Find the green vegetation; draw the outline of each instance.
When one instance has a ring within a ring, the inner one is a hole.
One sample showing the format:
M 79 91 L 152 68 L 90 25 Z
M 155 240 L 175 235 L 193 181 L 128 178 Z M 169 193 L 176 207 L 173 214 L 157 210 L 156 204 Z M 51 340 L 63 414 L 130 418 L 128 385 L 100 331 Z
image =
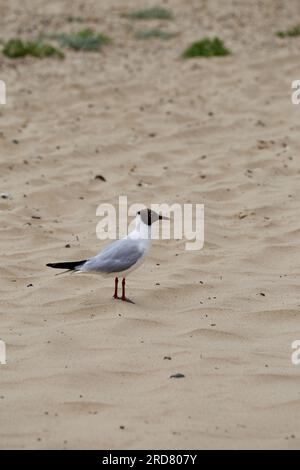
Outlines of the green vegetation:
M 71 15 L 67 17 L 67 21 L 71 23 L 73 22 L 77 22 L 80 23 L 84 22 L 84 19 L 83 18 L 78 16 L 73 16 Z
M 158 38 L 163 40 L 167 40 L 173 38 L 177 34 L 168 32 L 158 29 L 151 29 L 149 30 L 141 30 L 136 32 L 135 36 L 137 39 L 148 40 L 146 39 Z
M 162 7 L 156 6 L 157 7 L 153 7 L 134 11 L 131 13 L 124 15 L 127 17 L 131 19 L 138 20 L 151 20 L 155 19 L 164 20 L 169 20 L 173 18 L 171 11 Z
M 231 51 L 224 46 L 223 41 L 216 37 L 212 39 L 209 38 L 205 38 L 192 44 L 186 49 L 182 55 L 183 58 L 203 57 L 224 56 L 231 54 Z
M 87 28 L 80 31 L 76 33 L 71 34 L 67 34 L 63 33 L 56 35 L 52 36 L 52 38 L 57 39 L 61 46 L 71 48 L 75 50 L 94 51 L 99 51 L 102 47 L 102 46 L 110 43 L 111 39 L 107 36 L 103 34 L 96 33 L 91 29 Z
M 284 31 L 279 31 L 276 33 L 278 37 L 282 38 L 289 37 L 295 37 L 300 36 L 300 25 L 299 25 Z
M 58 49 L 54 47 L 50 44 L 44 42 L 40 40 L 34 41 L 28 41 L 22 40 L 18 38 L 14 38 L 4 43 L 3 54 L 10 58 L 19 58 L 27 56 L 33 56 L 38 58 L 53 57 L 63 58 L 64 54 Z

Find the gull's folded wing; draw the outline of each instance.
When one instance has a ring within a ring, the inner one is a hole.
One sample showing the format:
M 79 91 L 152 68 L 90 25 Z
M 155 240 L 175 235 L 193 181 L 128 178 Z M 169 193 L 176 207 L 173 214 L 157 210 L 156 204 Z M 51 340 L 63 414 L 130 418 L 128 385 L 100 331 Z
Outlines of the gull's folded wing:
M 89 271 L 100 272 L 108 274 L 125 271 L 137 263 L 143 256 L 144 252 L 136 241 L 128 238 L 118 240 L 106 247 L 97 255 L 86 262 L 80 269 L 80 271 L 87 272 Z

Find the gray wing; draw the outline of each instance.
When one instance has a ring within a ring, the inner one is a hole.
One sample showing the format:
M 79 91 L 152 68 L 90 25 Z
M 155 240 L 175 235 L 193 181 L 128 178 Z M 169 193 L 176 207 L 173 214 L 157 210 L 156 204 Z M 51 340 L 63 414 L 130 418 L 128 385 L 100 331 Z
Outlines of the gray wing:
M 133 266 L 142 257 L 143 253 L 139 248 L 138 242 L 130 239 L 122 239 L 114 242 L 106 247 L 97 255 L 89 260 L 79 269 L 86 272 L 90 271 L 106 273 L 107 274 L 121 272 L 126 270 Z

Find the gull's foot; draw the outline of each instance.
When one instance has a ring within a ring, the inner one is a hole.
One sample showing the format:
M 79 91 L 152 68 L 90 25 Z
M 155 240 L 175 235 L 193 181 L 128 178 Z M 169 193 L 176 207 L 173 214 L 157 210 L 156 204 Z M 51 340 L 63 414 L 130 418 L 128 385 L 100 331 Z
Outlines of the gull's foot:
M 115 299 L 123 301 L 130 303 L 135 304 L 135 302 L 127 298 L 128 297 L 113 296 L 113 299 Z
M 121 296 L 123 297 L 119 298 L 123 301 L 134 304 L 136 302 L 134 302 L 126 297 Z

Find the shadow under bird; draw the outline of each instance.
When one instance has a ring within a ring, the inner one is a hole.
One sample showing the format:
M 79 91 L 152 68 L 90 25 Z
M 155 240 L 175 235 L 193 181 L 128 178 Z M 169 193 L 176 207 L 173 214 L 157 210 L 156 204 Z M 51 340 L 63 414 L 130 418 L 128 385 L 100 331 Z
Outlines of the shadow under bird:
M 125 237 L 110 244 L 95 256 L 86 260 L 55 263 L 47 263 L 48 267 L 81 273 L 94 273 L 115 278 L 115 285 L 114 298 L 133 303 L 125 294 L 125 280 L 129 273 L 136 269 L 140 266 L 149 250 L 151 245 L 151 225 L 157 221 L 162 220 L 169 220 L 168 217 L 160 215 L 149 209 L 144 209 L 136 213 L 135 225 L 135 229 Z M 122 296 L 118 297 L 118 285 L 119 277 L 122 277 Z

